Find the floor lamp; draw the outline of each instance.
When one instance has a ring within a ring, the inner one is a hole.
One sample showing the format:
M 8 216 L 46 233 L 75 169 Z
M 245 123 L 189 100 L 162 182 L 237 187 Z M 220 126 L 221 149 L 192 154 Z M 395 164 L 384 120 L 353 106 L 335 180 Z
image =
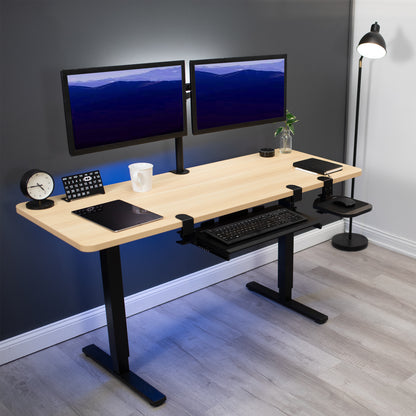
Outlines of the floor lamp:
M 362 61 L 364 57 L 372 59 L 378 59 L 384 57 L 386 53 L 386 44 L 380 33 L 380 27 L 376 21 L 371 27 L 371 31 L 364 35 L 360 41 L 357 48 L 358 53 L 361 55 L 359 59 L 358 82 L 357 91 L 356 110 L 353 153 L 353 166 L 356 165 L 357 139 L 359 115 L 360 95 L 361 83 Z M 334 236 L 332 240 L 332 244 L 335 248 L 346 251 L 357 251 L 365 249 L 368 245 L 368 241 L 366 237 L 356 233 L 352 233 L 352 217 L 349 220 L 349 233 L 345 232 Z M 354 190 L 355 180 L 353 177 L 351 187 L 351 198 L 354 198 Z

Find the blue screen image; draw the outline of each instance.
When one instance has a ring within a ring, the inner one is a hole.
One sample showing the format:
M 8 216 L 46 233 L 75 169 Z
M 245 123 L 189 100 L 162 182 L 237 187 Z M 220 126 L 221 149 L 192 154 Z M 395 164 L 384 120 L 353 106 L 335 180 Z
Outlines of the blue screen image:
M 170 134 L 184 131 L 184 117 L 182 71 L 181 65 L 166 66 L 87 73 L 68 75 L 68 86 L 74 143 L 75 149 L 80 149 Z
M 252 60 L 249 61 L 195 64 L 195 82 L 194 91 L 196 103 L 196 121 L 198 130 L 211 129 L 221 129 L 221 127 L 232 127 L 241 124 L 264 122 L 273 119 L 285 117 L 285 59 Z

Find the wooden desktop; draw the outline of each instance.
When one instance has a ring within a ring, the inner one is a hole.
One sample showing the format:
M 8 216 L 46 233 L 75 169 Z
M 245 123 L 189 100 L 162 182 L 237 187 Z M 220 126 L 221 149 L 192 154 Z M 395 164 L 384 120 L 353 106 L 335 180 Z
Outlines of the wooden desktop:
M 162 404 L 167 398 L 163 394 L 129 370 L 129 355 L 119 245 L 169 231 L 181 229 L 183 223 L 175 216 L 182 214 L 192 217 L 195 223 L 201 222 L 253 207 L 291 197 L 295 192 L 286 185 L 294 185 L 304 192 L 322 188 L 324 183 L 314 174 L 298 170 L 292 166 L 293 162 L 311 157 L 311 155 L 296 151 L 286 154 L 276 153 L 276 157 L 264 158 L 254 154 L 188 168 L 191 173 L 184 175 L 166 173 L 153 176 L 153 189 L 145 193 L 133 193 L 130 181 L 105 186 L 105 193 L 69 202 L 64 201 L 62 195 L 52 197 L 55 203 L 54 207 L 43 210 L 29 210 L 24 202 L 17 205 L 17 213 L 82 252 L 100 252 L 110 349 L 110 356 L 94 345 L 83 348 L 84 353 L 108 370 L 154 406 Z M 115 200 L 119 199 L 162 215 L 163 219 L 116 233 L 71 213 L 75 210 Z M 279 293 L 260 286 L 254 282 L 249 288 L 309 317 L 319 323 L 325 322 L 327 317 L 291 299 L 291 292 L 293 280 L 293 232 L 279 238 Z M 361 175 L 361 169 L 343 164 L 343 169 L 330 175 L 334 184 Z
M 261 158 L 258 153 L 189 168 L 190 173 L 185 175 L 175 175 L 170 172 L 153 176 L 153 189 L 145 193 L 134 193 L 130 181 L 105 186 L 105 193 L 69 202 L 64 201 L 62 195 L 52 197 L 55 203 L 53 208 L 38 211 L 27 209 L 25 203 L 18 204 L 16 208 L 19 214 L 82 252 L 93 252 L 180 228 L 182 223 L 175 216 L 182 213 L 190 215 L 198 222 L 291 196 L 293 191 L 285 187 L 289 184 L 297 185 L 305 192 L 321 188 L 323 183 L 317 179 L 317 175 L 300 171 L 292 167 L 293 162 L 309 157 L 306 153 L 294 151 L 288 154 L 279 154 L 271 158 Z M 162 215 L 164 219 L 117 233 L 113 232 L 76 216 L 70 213 L 74 210 L 110 201 L 120 199 Z M 343 170 L 331 175 L 335 184 L 360 175 L 361 169 L 343 164 Z

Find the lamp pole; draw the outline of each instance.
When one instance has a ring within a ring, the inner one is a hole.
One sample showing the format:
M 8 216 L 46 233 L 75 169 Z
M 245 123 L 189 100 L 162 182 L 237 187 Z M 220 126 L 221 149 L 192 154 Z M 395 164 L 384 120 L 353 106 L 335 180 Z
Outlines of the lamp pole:
M 357 93 L 356 103 L 355 126 L 354 134 L 353 155 L 353 163 L 352 161 L 353 166 L 356 166 L 357 144 L 358 131 L 359 117 L 360 99 L 361 87 L 361 80 L 362 66 L 363 56 L 361 56 L 359 60 L 358 78 Z M 354 198 L 355 178 L 352 178 L 351 187 L 351 198 Z M 351 240 L 352 230 L 352 216 L 349 220 L 349 237 Z

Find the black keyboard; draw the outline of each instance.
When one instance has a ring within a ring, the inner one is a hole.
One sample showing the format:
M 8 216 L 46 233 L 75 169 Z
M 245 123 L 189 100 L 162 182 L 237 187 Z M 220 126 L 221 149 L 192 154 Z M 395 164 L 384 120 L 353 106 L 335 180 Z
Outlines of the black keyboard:
M 66 195 L 66 200 L 69 201 L 80 198 L 100 193 L 105 193 L 99 170 L 95 170 L 90 172 L 80 173 L 65 177 L 61 177 Z
M 260 213 L 229 224 L 222 225 L 203 231 L 203 232 L 227 245 L 229 245 L 255 237 L 293 225 L 302 222 L 307 221 L 306 217 L 298 213 L 283 207 L 271 211 Z

